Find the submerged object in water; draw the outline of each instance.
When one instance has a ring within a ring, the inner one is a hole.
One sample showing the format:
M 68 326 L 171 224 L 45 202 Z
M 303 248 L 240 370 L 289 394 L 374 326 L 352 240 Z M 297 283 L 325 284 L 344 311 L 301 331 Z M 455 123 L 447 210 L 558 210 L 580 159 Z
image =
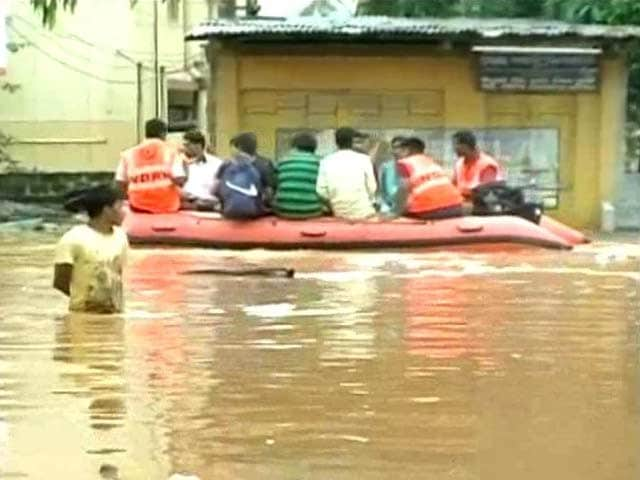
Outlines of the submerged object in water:
M 238 276 L 253 276 L 276 277 L 293 278 L 296 270 L 288 268 L 240 268 L 238 269 L 201 269 L 182 272 L 183 275 L 215 275 Z

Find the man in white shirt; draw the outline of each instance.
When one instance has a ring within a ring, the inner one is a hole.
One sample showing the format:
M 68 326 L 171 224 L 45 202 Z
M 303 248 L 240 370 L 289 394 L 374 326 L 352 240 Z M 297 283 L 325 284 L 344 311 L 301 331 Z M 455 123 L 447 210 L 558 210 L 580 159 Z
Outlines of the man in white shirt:
M 335 138 L 338 151 L 321 160 L 316 187 L 317 194 L 328 203 L 335 216 L 350 220 L 363 220 L 376 216 L 374 202 L 377 185 L 372 163 L 369 156 L 353 150 L 354 139 L 364 136 L 352 128 L 347 127 L 336 130 Z
M 187 180 L 182 190 L 183 198 L 183 208 L 189 209 L 208 210 L 213 210 L 217 208 L 219 201 L 215 195 L 216 179 L 222 160 L 206 152 L 205 148 L 206 142 L 204 135 L 199 130 L 192 130 L 185 133 L 183 137 L 183 145 L 186 158 L 188 175 Z

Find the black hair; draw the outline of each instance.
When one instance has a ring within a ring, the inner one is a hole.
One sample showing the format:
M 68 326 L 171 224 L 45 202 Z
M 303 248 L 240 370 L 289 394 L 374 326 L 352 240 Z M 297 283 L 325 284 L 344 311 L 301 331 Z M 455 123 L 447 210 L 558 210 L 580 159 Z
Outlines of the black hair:
M 400 135 L 392 138 L 390 144 L 392 147 L 395 143 L 402 142 L 407 138 L 404 136 Z
M 190 143 L 195 144 L 199 144 L 204 148 L 206 144 L 206 140 L 204 135 L 197 129 L 193 129 L 186 132 L 183 136 L 183 140 Z
M 356 137 L 363 138 L 362 134 L 350 127 L 343 127 L 335 130 L 335 140 L 336 144 L 339 149 L 351 149 L 353 146 L 353 142 Z
M 455 133 L 453 137 L 454 141 L 459 144 L 465 145 L 473 149 L 477 148 L 477 140 L 475 135 L 472 131 L 468 130 L 462 130 Z
M 100 215 L 105 207 L 113 206 L 117 201 L 122 200 L 123 196 L 119 190 L 109 185 L 103 184 L 85 188 L 74 190 L 64 195 L 64 209 L 73 213 L 78 213 L 82 211 L 86 211 L 90 218 L 94 218 Z
M 425 142 L 421 139 L 417 137 L 409 137 L 401 140 L 401 146 L 408 149 L 413 153 L 423 153 L 426 147 Z
M 251 132 L 246 132 L 237 135 L 231 139 L 230 144 L 239 150 L 249 155 L 254 156 L 256 155 L 258 146 L 257 141 L 256 135 Z
M 301 133 L 294 136 L 291 142 L 291 146 L 296 149 L 305 152 L 311 153 L 315 153 L 318 145 L 315 135 L 308 133 Z
M 148 139 L 165 139 L 168 132 L 168 127 L 167 123 L 163 120 L 158 118 L 154 118 L 149 120 L 145 123 L 145 137 Z

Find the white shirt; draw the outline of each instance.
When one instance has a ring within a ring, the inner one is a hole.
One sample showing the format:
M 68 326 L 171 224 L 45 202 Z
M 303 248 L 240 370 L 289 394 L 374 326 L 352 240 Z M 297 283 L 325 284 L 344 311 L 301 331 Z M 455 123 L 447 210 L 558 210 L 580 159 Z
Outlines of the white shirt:
M 316 187 L 317 194 L 329 202 L 335 216 L 353 220 L 364 219 L 375 215 L 374 201 L 377 185 L 372 163 L 369 156 L 350 150 L 339 150 L 321 160 Z
M 215 191 L 216 176 L 222 162 L 218 157 L 205 153 L 205 161 L 195 162 L 189 164 L 187 168 L 188 172 L 188 176 L 187 181 L 183 187 L 183 192 L 186 194 L 202 200 L 214 200 L 215 196 L 213 192 Z

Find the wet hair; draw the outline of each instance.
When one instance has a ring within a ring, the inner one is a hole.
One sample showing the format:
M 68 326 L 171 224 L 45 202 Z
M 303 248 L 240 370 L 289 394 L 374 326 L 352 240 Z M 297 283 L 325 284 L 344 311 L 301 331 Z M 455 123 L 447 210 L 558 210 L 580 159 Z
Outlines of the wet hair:
M 117 189 L 109 185 L 102 184 L 86 188 L 74 190 L 64 195 L 64 209 L 73 213 L 78 213 L 84 211 L 88 214 L 90 218 L 94 218 L 98 216 L 103 212 L 104 208 L 112 206 L 118 201 L 123 199 L 121 192 Z
M 406 148 L 413 153 L 423 153 L 426 147 L 425 142 L 421 139 L 417 137 L 410 137 L 401 139 L 401 147 Z
M 149 120 L 145 124 L 145 137 L 148 139 L 165 139 L 168 132 L 168 128 L 167 123 L 163 120 L 158 118 L 154 118 Z
M 203 134 L 197 129 L 193 129 L 186 132 L 183 136 L 183 140 L 190 143 L 195 144 L 199 144 L 204 148 L 206 144 L 206 140 Z
M 473 149 L 477 148 L 477 141 L 476 137 L 472 131 L 468 130 L 462 130 L 455 133 L 453 137 L 455 143 L 465 145 Z
M 397 143 L 401 143 L 407 138 L 404 136 L 396 136 L 392 138 L 390 144 L 392 146 Z
M 336 144 L 339 149 L 351 149 L 353 146 L 353 142 L 355 138 L 367 138 L 354 129 L 350 127 L 343 127 L 336 130 L 335 135 L 335 140 Z
M 231 139 L 230 144 L 234 147 L 243 152 L 249 155 L 255 156 L 257 152 L 257 147 L 258 147 L 256 135 L 251 132 L 246 132 L 237 135 Z
M 291 142 L 291 146 L 296 149 L 305 152 L 311 153 L 315 153 L 318 145 L 316 138 L 313 134 L 309 133 L 301 133 L 294 136 Z

